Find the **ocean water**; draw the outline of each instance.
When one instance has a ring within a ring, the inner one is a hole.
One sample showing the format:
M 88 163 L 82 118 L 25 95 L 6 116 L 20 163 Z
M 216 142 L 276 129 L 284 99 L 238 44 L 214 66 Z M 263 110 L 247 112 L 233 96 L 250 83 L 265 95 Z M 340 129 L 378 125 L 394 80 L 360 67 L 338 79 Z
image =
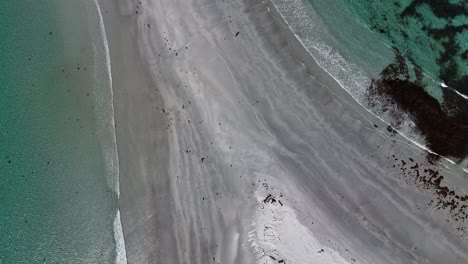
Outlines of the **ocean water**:
M 324 1 L 320 0 L 303 1 L 303 5 L 310 5 L 317 15 L 313 20 L 321 20 L 326 31 L 330 36 L 325 42 L 331 47 L 335 48 L 346 58 L 356 64 L 367 73 L 369 77 L 375 77 L 375 70 L 382 70 L 382 63 L 394 56 L 393 52 L 387 53 L 393 48 L 397 49 L 406 60 L 409 67 L 420 66 L 425 74 L 429 93 L 437 99 L 441 100 L 440 82 L 444 82 L 452 88 L 464 94 L 468 94 L 468 3 L 464 1 L 437 1 L 395 0 L 391 1 L 341 0 Z
M 364 89 L 370 85 L 371 78 L 377 78 L 381 70 L 393 61 L 394 53 L 378 37 L 356 19 L 350 10 L 339 0 L 322 1 L 314 0 L 272 0 L 275 6 L 293 32 L 321 67 L 326 71 L 346 90 L 358 101 L 364 101 Z
M 388 72 L 390 66 L 399 60 L 405 62 L 400 65 L 407 73 L 407 80 L 418 84 L 444 107 L 447 92 L 443 89 L 454 89 L 463 94 L 468 94 L 468 58 L 468 2 L 452 0 L 448 1 L 402 0 L 382 1 L 370 0 L 272 0 L 275 6 L 293 32 L 316 61 L 327 72 L 350 94 L 361 104 L 389 124 L 396 127 L 403 135 L 421 146 L 426 146 L 425 135 L 420 134 L 417 126 L 408 113 L 400 112 L 396 114 L 396 107 L 391 106 L 389 111 L 387 98 L 381 98 L 369 104 L 369 96 L 368 89 L 375 80 L 382 78 L 385 69 Z M 451 88 L 443 88 L 442 82 Z M 397 114 L 400 120 L 394 121 Z M 450 106 L 453 110 L 459 106 Z M 468 122 L 464 118 L 461 122 Z
M 110 75 L 106 58 L 106 48 L 103 40 L 97 11 L 92 2 L 51 0 L 46 1 L 21 0 L 17 1 L 0 1 L 0 133 L 0 263 L 114 263 L 117 256 L 116 244 L 120 222 L 117 211 L 118 191 L 118 169 L 113 128 L 113 117 Z
M 443 80 L 448 86 L 468 95 L 468 2 L 460 0 L 440 1 L 418 1 L 404 0 L 382 1 L 344 0 L 344 4 L 355 14 L 357 18 L 374 32 L 387 44 L 398 49 L 404 57 L 421 66 L 428 75 L 439 80 Z

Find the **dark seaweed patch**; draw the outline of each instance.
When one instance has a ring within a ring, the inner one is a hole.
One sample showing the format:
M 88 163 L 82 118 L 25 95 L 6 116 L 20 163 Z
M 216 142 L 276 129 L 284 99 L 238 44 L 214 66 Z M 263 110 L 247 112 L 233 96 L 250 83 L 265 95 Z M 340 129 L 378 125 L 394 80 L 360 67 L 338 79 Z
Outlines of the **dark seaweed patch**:
M 395 48 L 395 62 L 389 65 L 382 71 L 378 80 L 373 80 L 367 92 L 369 102 L 372 107 L 377 100 L 384 98 L 389 99 L 384 101 L 383 109 L 389 109 L 391 105 L 396 105 L 399 111 L 409 114 L 416 126 L 418 130 L 424 137 L 429 148 L 440 155 L 455 158 L 460 160 L 468 157 L 468 106 L 465 100 L 461 99 L 456 93 L 448 89 L 443 89 L 444 100 L 444 104 L 442 105 L 425 91 L 423 83 L 417 80 L 411 82 L 408 72 L 408 68 L 403 58 Z M 389 111 L 397 124 L 403 123 L 401 115 L 396 112 Z M 417 72 L 420 67 L 415 67 L 415 75 L 418 76 Z
M 411 158 L 407 161 L 397 158 L 395 160 L 396 164 L 392 167 L 400 169 L 400 176 L 405 179 L 407 184 L 415 184 L 418 188 L 429 191 L 434 195 L 434 199 L 431 200 L 428 205 L 438 210 L 449 210 L 450 219 L 461 224 L 465 223 L 468 218 L 468 195 L 457 192 L 457 189 L 444 183 L 444 176 L 438 171 L 418 162 Z M 466 234 L 466 227 L 457 227 L 458 235 L 464 237 Z
M 462 3 L 456 4 L 458 3 L 451 3 L 446 0 L 413 0 L 404 10 L 401 15 L 404 16 L 415 16 L 417 13 L 417 7 L 425 4 L 430 7 L 432 11 L 437 17 L 442 18 L 451 18 L 455 17 L 459 15 L 464 15 L 465 9 Z

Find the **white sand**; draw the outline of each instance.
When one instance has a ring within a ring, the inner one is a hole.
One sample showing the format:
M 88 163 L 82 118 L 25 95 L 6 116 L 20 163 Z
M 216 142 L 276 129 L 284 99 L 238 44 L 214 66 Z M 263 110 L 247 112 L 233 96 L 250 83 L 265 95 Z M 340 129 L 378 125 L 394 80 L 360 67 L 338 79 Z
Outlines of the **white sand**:
M 128 263 L 269 263 L 273 260 L 262 253 L 266 252 L 291 263 L 355 263 L 426 263 L 467 263 L 466 241 L 457 230 L 467 224 L 451 220 L 449 210 L 438 210 L 426 204 L 435 197 L 433 192 L 420 189 L 400 175 L 400 169 L 393 166 L 410 157 L 422 168 L 434 168 L 425 161 L 424 153 L 401 137 L 390 135 L 380 121 L 370 116 L 324 72 L 320 69 L 280 23 L 269 3 L 255 0 L 227 1 L 152 0 L 132 3 L 123 1 L 101 0 L 102 10 L 110 47 L 120 165 L 121 211 Z M 462 194 L 467 188 L 461 169 L 446 163 L 444 184 Z M 258 202 L 269 194 L 283 195 L 284 205 L 272 204 L 260 207 Z M 264 225 L 271 225 L 273 232 L 263 232 Z M 269 234 L 274 235 L 272 240 L 264 238 Z
M 287 205 L 285 201 L 281 202 L 282 198 L 281 195 L 274 195 L 274 201 L 263 202 L 266 196 L 264 191 L 259 190 L 255 196 L 259 205 L 252 224 L 253 230 L 249 232 L 249 240 L 257 258 L 259 263 L 300 263 L 321 264 L 325 263 L 344 264 L 355 262 L 355 258 L 349 257 L 347 262 L 337 250 L 323 245 L 318 240 L 311 231 L 298 220 L 295 211 Z

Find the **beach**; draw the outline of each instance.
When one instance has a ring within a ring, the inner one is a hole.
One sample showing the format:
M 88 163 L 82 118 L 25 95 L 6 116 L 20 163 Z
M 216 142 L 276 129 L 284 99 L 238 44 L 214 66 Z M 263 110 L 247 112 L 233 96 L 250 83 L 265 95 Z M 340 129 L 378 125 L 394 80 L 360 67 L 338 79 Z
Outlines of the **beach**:
M 427 152 L 396 132 L 364 108 L 324 70 L 320 68 L 269 1 L 207 1 L 170 0 L 135 2 L 99 0 L 109 48 L 120 181 L 119 203 L 126 257 L 121 263 L 370 263 L 468 263 L 466 232 L 467 176 L 462 167 L 443 159 L 436 162 L 427 159 Z

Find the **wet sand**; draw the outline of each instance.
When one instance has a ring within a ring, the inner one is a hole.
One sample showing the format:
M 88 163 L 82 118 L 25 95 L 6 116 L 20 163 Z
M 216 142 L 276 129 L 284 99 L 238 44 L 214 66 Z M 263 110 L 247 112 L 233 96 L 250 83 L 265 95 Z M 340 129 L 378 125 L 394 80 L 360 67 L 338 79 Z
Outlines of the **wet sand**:
M 239 1 L 151 1 L 132 4 L 121 1 L 101 0 L 111 57 L 117 139 L 120 163 L 120 206 L 128 263 L 319 263 L 325 261 L 340 263 L 462 263 L 468 262 L 465 219 L 454 213 L 465 210 L 460 199 L 455 209 L 448 203 L 452 196 L 439 191 L 445 187 L 461 198 L 468 187 L 461 169 L 442 160 L 435 166 L 428 162 L 425 153 L 405 140 L 359 106 L 324 72 L 318 67 L 293 37 L 269 3 L 251 0 Z M 446 177 L 431 177 L 431 169 Z

